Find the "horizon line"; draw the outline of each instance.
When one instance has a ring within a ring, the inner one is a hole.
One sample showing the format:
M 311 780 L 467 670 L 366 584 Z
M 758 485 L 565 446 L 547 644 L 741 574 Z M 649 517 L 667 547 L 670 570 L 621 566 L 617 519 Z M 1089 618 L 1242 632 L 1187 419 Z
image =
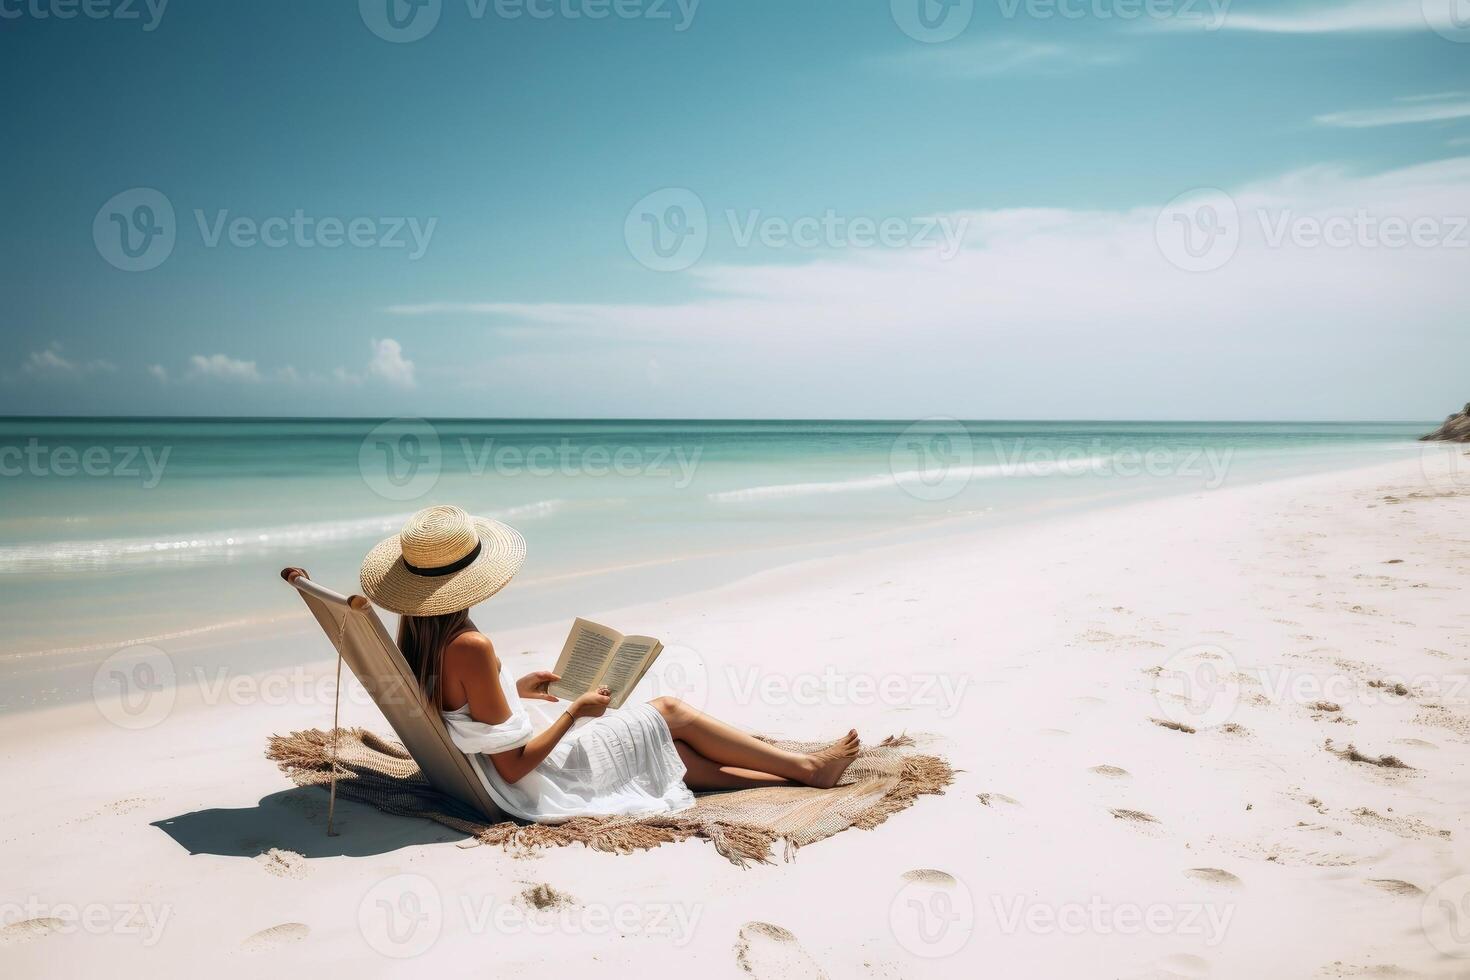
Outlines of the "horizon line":
M 1071 424 L 1177 423 L 1241 425 L 1264 424 L 1307 424 L 1330 425 L 1375 424 L 1439 424 L 1444 419 L 1400 418 L 1258 418 L 1076 418 L 1058 417 L 966 418 L 932 415 L 913 418 L 867 417 L 780 417 L 604 416 L 472 416 L 362 415 L 340 416 L 279 415 L 103 415 L 77 413 L 73 414 L 27 415 L 0 414 L 0 421 L 44 421 L 67 420 L 209 422 L 371 422 L 384 423 L 396 420 L 427 422 L 640 423 L 785 423 L 826 424 L 855 423 L 912 425 L 927 421 L 938 422 L 1030 424 L 1042 423 Z

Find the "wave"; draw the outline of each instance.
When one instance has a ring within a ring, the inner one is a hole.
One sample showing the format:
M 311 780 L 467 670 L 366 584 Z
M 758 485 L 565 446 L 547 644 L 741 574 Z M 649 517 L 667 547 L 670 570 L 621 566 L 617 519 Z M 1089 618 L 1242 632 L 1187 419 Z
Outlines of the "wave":
M 1040 462 L 999 463 L 952 468 L 936 472 L 921 470 L 902 471 L 840 480 L 766 485 L 708 493 L 705 499 L 720 503 L 729 503 L 853 492 L 893 487 L 913 489 L 921 493 L 926 489 L 951 481 L 1013 477 L 1036 477 L 1057 475 L 1103 474 L 1114 461 L 1113 457 L 1095 456 L 1082 458 Z
M 386 536 L 400 530 L 412 513 L 397 514 L 331 521 L 289 524 L 249 529 L 216 530 L 170 538 L 140 537 L 53 541 L 0 547 L 0 574 L 43 571 L 92 570 L 122 563 L 191 562 L 213 560 L 288 548 L 297 549 L 305 547 Z M 527 520 L 552 516 L 567 502 L 555 499 L 532 502 L 484 514 L 499 520 Z

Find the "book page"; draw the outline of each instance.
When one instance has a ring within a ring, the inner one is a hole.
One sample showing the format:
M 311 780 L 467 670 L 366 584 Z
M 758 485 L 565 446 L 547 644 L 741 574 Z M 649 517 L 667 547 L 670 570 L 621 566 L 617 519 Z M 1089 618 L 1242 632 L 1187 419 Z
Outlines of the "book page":
M 651 660 L 658 641 L 648 637 L 626 637 L 614 651 L 603 676 L 602 683 L 610 689 L 612 696 L 610 707 L 619 708 L 629 695 Z
M 573 699 L 603 683 L 603 673 L 612 652 L 623 637 L 616 631 L 592 622 L 579 618 L 575 621 L 554 669 L 561 678 L 549 686 L 548 691 L 559 698 Z

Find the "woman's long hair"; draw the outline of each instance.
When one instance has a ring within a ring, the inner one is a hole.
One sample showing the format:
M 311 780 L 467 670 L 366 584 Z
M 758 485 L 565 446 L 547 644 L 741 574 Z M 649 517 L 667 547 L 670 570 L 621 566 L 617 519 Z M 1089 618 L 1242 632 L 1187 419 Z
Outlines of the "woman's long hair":
M 397 644 L 418 681 L 422 693 L 436 711 L 440 708 L 440 685 L 443 651 L 453 638 L 470 627 L 467 609 L 438 616 L 400 616 Z

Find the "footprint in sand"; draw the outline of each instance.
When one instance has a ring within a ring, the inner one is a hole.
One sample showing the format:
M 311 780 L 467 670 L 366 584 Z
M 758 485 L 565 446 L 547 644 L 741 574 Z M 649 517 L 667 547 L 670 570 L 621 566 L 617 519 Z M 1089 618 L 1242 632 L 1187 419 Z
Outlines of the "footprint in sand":
M 995 792 L 977 793 L 977 797 L 984 806 L 991 807 L 1017 807 L 1022 805 L 1019 801 L 1007 795 Z
M 1238 887 L 1242 883 L 1239 877 L 1225 870 L 1216 868 L 1203 867 L 1188 869 L 1184 873 L 1187 877 L 1210 884 L 1228 887 Z
M 1366 883 L 1392 894 L 1407 897 L 1415 897 L 1424 895 L 1424 891 L 1411 883 L 1397 879 L 1365 879 Z
M 297 922 L 286 922 L 268 928 L 255 933 L 245 939 L 241 944 L 242 951 L 252 953 L 264 952 L 305 940 L 310 934 L 310 928 L 306 924 Z
M 1211 972 L 1210 962 L 1202 958 L 1189 954 L 1176 954 L 1165 957 L 1158 961 L 1158 966 L 1165 975 L 1185 977 L 1205 977 Z
M 544 883 L 533 885 L 523 890 L 519 895 L 520 901 L 528 907 L 536 910 L 570 908 L 576 904 L 575 900 L 568 894 Z
M 805 950 L 790 931 L 770 923 L 751 921 L 741 927 L 735 948 L 736 964 L 744 973 L 757 978 L 787 978 L 827 980 L 827 975 Z
M 1115 779 L 1126 778 L 1131 775 L 1128 771 L 1119 767 L 1105 764 L 1089 768 L 1089 771 L 1097 775 Z
M 63 919 L 51 917 L 25 919 L 0 928 L 0 947 L 17 945 L 62 931 L 65 925 Z
M 1393 743 L 1418 748 L 1436 749 L 1439 747 L 1434 743 L 1416 738 L 1409 737 L 1405 738 L 1392 739 Z
M 307 865 L 304 856 L 295 852 L 276 848 L 272 848 L 253 859 L 267 872 L 278 877 L 299 879 L 307 877 Z
M 949 886 L 955 884 L 956 880 L 950 873 L 935 869 L 915 869 L 903 873 L 901 877 L 905 880 L 909 881 Z

